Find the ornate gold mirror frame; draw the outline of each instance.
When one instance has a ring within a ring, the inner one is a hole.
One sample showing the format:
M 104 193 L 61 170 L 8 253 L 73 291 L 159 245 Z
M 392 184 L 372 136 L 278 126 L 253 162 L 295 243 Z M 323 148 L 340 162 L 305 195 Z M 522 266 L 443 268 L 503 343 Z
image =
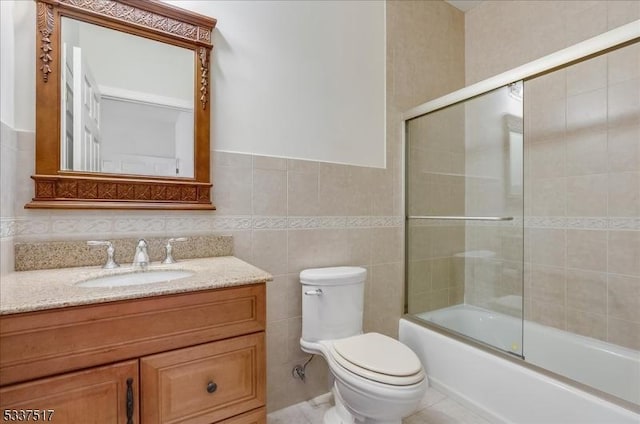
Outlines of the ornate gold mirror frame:
M 37 0 L 36 68 L 36 141 L 35 164 L 35 197 L 25 208 L 120 209 L 215 209 L 211 200 L 210 163 L 209 60 L 212 45 L 212 32 L 217 20 L 153 0 Z M 60 169 L 61 87 L 60 21 L 63 16 L 192 50 L 194 63 L 194 122 L 194 178 L 159 177 L 70 171 Z

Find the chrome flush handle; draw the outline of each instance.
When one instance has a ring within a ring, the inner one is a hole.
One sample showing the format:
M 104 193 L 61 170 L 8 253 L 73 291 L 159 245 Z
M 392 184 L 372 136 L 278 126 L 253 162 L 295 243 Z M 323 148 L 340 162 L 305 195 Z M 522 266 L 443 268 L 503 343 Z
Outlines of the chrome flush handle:
M 321 296 L 323 293 L 322 289 L 314 289 L 316 290 L 305 291 L 304 294 L 307 295 L 312 296 L 310 295 L 317 296 Z

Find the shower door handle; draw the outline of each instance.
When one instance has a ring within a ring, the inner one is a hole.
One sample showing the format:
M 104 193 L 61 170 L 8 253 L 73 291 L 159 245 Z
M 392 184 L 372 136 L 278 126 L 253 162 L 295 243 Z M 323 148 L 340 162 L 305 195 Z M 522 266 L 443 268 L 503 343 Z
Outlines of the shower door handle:
M 465 220 L 488 221 L 511 221 L 515 218 L 512 216 L 496 217 L 486 216 L 488 217 L 476 216 L 408 216 L 407 219 L 416 219 L 439 220 Z

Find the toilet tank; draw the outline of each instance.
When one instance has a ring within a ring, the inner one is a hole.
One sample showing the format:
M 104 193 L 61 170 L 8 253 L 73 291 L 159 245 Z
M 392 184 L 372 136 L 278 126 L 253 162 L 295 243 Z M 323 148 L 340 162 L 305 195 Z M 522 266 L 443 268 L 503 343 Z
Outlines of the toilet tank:
M 319 268 L 303 270 L 300 274 L 300 280 L 302 287 L 302 339 L 309 342 L 342 338 L 362 333 L 364 294 L 364 284 L 366 277 L 366 269 L 359 267 L 332 267 L 330 268 Z

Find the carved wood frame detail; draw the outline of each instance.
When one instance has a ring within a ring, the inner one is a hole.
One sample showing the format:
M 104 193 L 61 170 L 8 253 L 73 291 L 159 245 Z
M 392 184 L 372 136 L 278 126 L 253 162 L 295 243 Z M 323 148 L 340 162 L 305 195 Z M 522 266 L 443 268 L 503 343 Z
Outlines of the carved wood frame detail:
M 183 19 L 176 19 L 162 12 L 157 13 L 147 8 L 145 4 L 138 1 L 106 0 L 59 0 L 60 3 L 75 7 L 120 20 L 129 23 L 145 27 L 154 30 L 158 30 L 196 42 L 202 42 L 211 45 L 211 29 L 206 25 L 201 25 L 197 23 L 187 22 Z
M 211 201 L 210 162 L 210 114 L 207 107 L 209 100 L 209 58 L 212 47 L 212 33 L 217 20 L 153 0 L 37 0 L 37 27 L 40 35 L 37 41 L 36 52 L 42 77 L 36 78 L 36 173 L 32 176 L 35 186 L 35 197 L 25 208 L 138 209 L 215 209 Z M 63 16 L 190 49 L 194 55 L 194 97 L 202 106 L 194 108 L 194 161 L 195 178 L 180 178 L 94 173 L 60 170 L 60 63 L 60 23 Z
M 206 107 L 209 96 L 208 89 L 208 82 L 209 78 L 208 75 L 209 53 L 207 49 L 201 46 L 199 50 L 199 55 L 201 67 L 200 84 L 200 100 L 202 105 L 202 109 L 206 111 Z
M 37 20 L 38 18 L 38 30 L 41 35 L 41 45 L 39 58 L 42 63 L 40 69 L 43 74 L 44 83 L 48 81 L 48 77 L 51 72 L 52 53 L 51 41 L 50 37 L 54 27 L 54 20 L 53 9 L 51 5 L 42 3 L 38 3 Z

